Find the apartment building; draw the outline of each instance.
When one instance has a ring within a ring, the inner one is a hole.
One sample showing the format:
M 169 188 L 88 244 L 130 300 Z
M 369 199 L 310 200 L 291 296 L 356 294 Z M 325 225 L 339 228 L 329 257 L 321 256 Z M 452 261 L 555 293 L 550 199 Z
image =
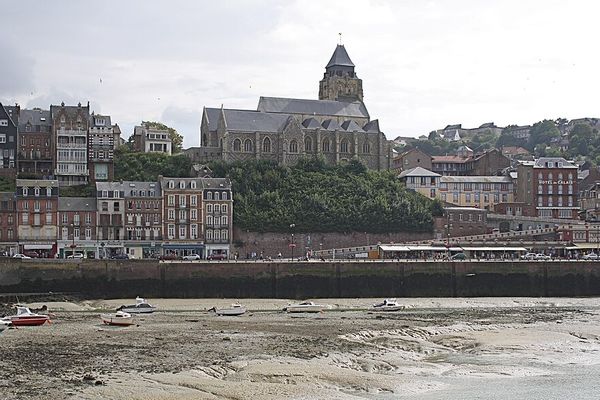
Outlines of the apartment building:
M 14 192 L 0 192 L 0 254 L 7 256 L 11 256 L 18 252 L 18 247 L 15 208 L 16 205 Z
M 510 202 L 514 202 L 514 187 L 512 179 L 508 176 L 441 176 L 440 181 L 439 193 L 438 197 L 442 201 L 463 207 L 473 207 L 488 210 L 492 210 L 496 204 Z
M 57 223 L 57 215 L 59 191 L 59 184 L 57 180 L 16 179 L 16 221 L 20 251 L 36 251 L 40 257 L 53 257 L 56 253 Z
M 88 164 L 91 181 L 112 181 L 114 178 L 114 152 L 120 143 L 120 128 L 116 125 L 112 125 L 110 116 L 91 113 L 89 121 L 88 144 Z
M 124 222 L 124 201 L 125 191 L 124 184 L 120 182 L 96 182 L 97 222 L 97 239 L 100 245 L 99 258 L 108 258 L 125 253 L 124 244 L 125 235 Z
M 54 173 L 58 181 L 60 186 L 70 186 L 87 184 L 89 176 L 87 148 L 88 148 L 89 106 L 82 106 L 80 102 L 77 106 L 65 106 L 64 102 L 59 106 L 52 105 L 50 109 L 52 120 L 52 133 L 53 135 L 52 148 L 55 152 L 54 167 Z
M 98 258 L 98 244 L 96 239 L 97 215 L 97 203 L 95 198 L 89 197 L 62 197 L 58 199 L 58 232 L 59 236 L 57 242 L 58 257 L 64 258 L 77 253 L 83 254 L 85 258 Z
M 401 172 L 398 178 L 405 183 L 406 187 L 432 199 L 438 197 L 438 191 L 440 187 L 440 181 L 441 175 L 421 167 L 416 167 L 409 170 Z
M 204 233 L 206 252 L 207 257 L 215 256 L 217 254 L 227 257 L 231 256 L 230 252 L 233 230 L 233 201 L 232 196 L 231 183 L 228 179 L 220 178 L 203 178 L 203 198 L 205 215 L 204 224 Z
M 125 244 L 126 251 L 130 258 L 156 258 L 161 255 L 162 243 L 162 216 L 163 202 L 160 185 L 160 182 L 133 182 L 127 181 L 123 183 L 125 209 L 124 210 Z
M 20 106 L 6 107 L 0 103 L 0 176 L 15 178 L 16 172 L 17 146 L 18 117 L 20 109 Z
M 168 131 L 155 128 L 146 123 L 142 123 L 141 125 L 134 128 L 134 150 L 140 152 L 144 152 L 148 153 L 153 152 L 162 153 L 171 155 L 172 151 L 172 143 Z

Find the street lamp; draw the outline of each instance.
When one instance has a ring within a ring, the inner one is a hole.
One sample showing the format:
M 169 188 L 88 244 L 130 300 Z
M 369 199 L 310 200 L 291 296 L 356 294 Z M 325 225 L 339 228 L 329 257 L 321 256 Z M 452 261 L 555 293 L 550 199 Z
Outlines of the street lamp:
M 450 241 L 450 229 L 452 226 L 452 224 L 450 224 L 450 215 L 448 212 L 447 217 L 447 224 L 443 225 L 446 230 L 446 239 L 447 255 L 448 259 L 450 256 L 449 251 L 450 253 L 450 245 L 449 247 Z
M 294 258 L 294 249 L 296 245 L 295 245 L 294 241 L 294 237 L 293 228 L 295 228 L 295 224 L 291 223 L 293 224 L 288 225 L 290 226 L 291 236 L 291 240 L 289 246 L 291 249 L 291 259 L 293 262 Z
M 74 223 L 71 223 L 72 233 L 72 243 L 70 247 L 71 247 L 73 258 L 75 254 L 75 247 L 76 249 L 75 240 Z

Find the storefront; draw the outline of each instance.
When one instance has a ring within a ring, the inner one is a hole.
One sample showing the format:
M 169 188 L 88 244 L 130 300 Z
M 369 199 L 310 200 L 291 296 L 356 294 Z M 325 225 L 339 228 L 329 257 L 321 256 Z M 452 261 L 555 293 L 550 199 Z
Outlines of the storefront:
M 195 254 L 199 254 L 201 258 L 205 258 L 204 248 L 205 249 L 204 244 L 197 243 L 193 243 L 183 244 L 184 243 L 172 244 L 167 243 L 162 245 L 162 255 L 165 256 L 170 255 L 174 255 L 180 257 L 187 255 Z
M 160 243 L 153 241 L 134 242 L 134 243 L 129 242 L 125 241 L 125 250 L 127 255 L 132 259 L 138 259 L 159 258 L 161 254 L 162 247 Z
M 44 258 L 54 258 L 57 251 L 56 242 L 30 242 L 28 243 L 20 243 L 21 253 L 28 254 L 35 254 L 35 257 Z
M 228 257 L 230 256 L 229 252 L 230 248 L 229 244 L 207 244 L 206 247 L 206 256 L 208 256 L 214 254 L 222 254 Z
M 57 242 L 58 250 L 58 258 L 66 258 L 74 254 L 82 253 L 84 258 L 94 259 L 98 257 L 97 244 L 95 241 L 76 240 L 73 244 L 73 240 L 60 240 Z

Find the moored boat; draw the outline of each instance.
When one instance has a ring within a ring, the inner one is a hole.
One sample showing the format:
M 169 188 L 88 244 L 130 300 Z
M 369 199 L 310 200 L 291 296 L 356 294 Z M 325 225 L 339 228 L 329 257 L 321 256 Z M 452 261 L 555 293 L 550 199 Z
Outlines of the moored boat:
M 42 325 L 47 322 L 50 322 L 50 317 L 47 315 L 34 313 L 27 307 L 21 306 L 17 306 L 17 313 L 16 315 L 4 317 L 3 320 L 10 322 L 14 326 L 38 326 Z
M 0 333 L 7 329 L 11 326 L 11 322 L 9 321 L 3 320 L 5 319 L 0 319 Z
M 113 314 L 101 314 L 101 318 L 103 323 L 107 325 L 116 326 L 129 326 L 135 323 L 132 315 L 128 313 L 122 311 L 118 311 Z
M 306 301 L 296 304 L 291 304 L 284 308 L 283 310 L 289 313 L 317 313 L 323 311 L 327 306 L 325 305 L 317 304 L 311 301 Z
M 373 305 L 372 310 L 375 311 L 385 311 L 389 312 L 394 311 L 399 311 L 405 309 L 405 306 L 402 305 L 397 302 L 396 299 L 385 299 L 383 302 Z
M 247 311 L 245 306 L 241 305 L 242 304 L 234 303 L 236 304 L 232 304 L 230 307 L 218 308 L 214 307 L 208 311 L 214 311 L 217 315 L 222 316 L 236 316 L 243 315 Z
M 138 296 L 136 299 L 136 303 L 132 305 L 123 305 L 118 308 L 117 311 L 122 311 L 126 313 L 136 314 L 145 313 L 152 313 L 156 310 L 155 306 L 149 304 L 146 299 L 142 298 Z

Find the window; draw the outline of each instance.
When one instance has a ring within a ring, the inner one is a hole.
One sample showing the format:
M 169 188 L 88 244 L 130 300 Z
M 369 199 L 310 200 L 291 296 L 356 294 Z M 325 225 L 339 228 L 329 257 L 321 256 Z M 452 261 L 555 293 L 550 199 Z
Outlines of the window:
M 329 152 L 330 150 L 330 142 L 327 138 L 322 141 L 322 151 L 325 152 Z
M 471 195 L 467 193 L 466 195 L 465 193 L 465 201 L 466 203 L 470 203 L 471 201 Z
M 310 137 L 306 137 L 305 140 L 305 152 L 312 152 L 312 139 Z
M 228 231 L 226 230 L 222 230 L 221 233 L 221 239 L 224 240 L 228 240 Z
M 458 193 L 453 193 L 453 201 L 454 203 L 458 203 L 459 196 Z
M 40 210 L 40 202 L 36 200 L 35 202 L 34 200 L 34 210 L 35 212 L 39 212 Z
M 214 195 L 214 200 L 220 200 L 220 194 L 219 192 L 215 192 Z
M 174 189 L 175 187 L 175 185 L 174 180 L 173 182 L 172 180 L 168 182 L 168 188 L 170 189 Z
M 62 224 L 67 224 L 68 222 L 68 215 L 66 213 L 62 213 Z
M 34 190 L 34 196 L 36 196 L 36 197 L 40 195 L 40 189 L 39 187 L 35 187 Z
M 370 144 L 369 142 L 365 142 L 363 145 L 363 153 L 368 154 L 370 153 Z
M 22 190 L 23 197 L 24 196 L 28 196 L 28 189 L 27 187 L 23 187 Z
M 47 187 L 46 190 L 46 194 L 49 198 L 52 194 L 52 189 L 51 187 Z
M 197 224 L 191 224 L 190 229 L 190 238 L 193 239 L 197 239 Z
M 186 207 L 186 196 L 184 195 L 179 195 L 179 206 L 182 207 Z
M 228 224 L 228 217 L 225 215 L 221 217 L 221 224 L 226 225 Z
M 103 190 L 102 192 L 102 196 L 103 198 L 107 198 L 108 196 L 108 192 L 107 190 Z
M 542 207 L 543 205 L 543 201 L 542 197 L 538 197 L 538 207 Z
M 571 207 L 573 206 L 573 198 L 570 196 L 568 196 L 568 206 Z
M 46 210 L 49 211 L 53 209 L 53 206 L 51 201 L 47 201 L 46 204 Z
M 220 211 L 220 204 L 215 204 L 214 207 L 214 212 L 216 213 L 220 213 L 221 209 Z
M 289 146 L 289 152 L 292 153 L 296 153 L 298 152 L 298 148 L 297 141 L 295 140 L 291 140 Z
M 265 153 L 270 153 L 271 151 L 271 141 L 269 137 L 266 137 L 263 141 L 262 151 Z
M 175 220 L 175 210 L 173 209 L 168 209 L 168 220 Z
M 113 204 L 113 208 L 115 212 L 121 211 L 120 210 L 120 206 L 119 202 L 114 202 Z
M 27 213 L 22 213 L 22 222 L 23 224 L 27 224 L 29 220 L 29 214 Z
M 67 227 L 63 227 L 62 229 L 62 233 L 61 233 L 63 241 L 64 240 L 68 240 L 68 229 Z
M 73 233 L 75 238 L 80 238 L 80 228 L 76 227 L 74 229 L 74 233 Z
M 548 199 L 548 206 L 551 207 L 553 206 L 553 199 L 554 198 L 550 197 Z
M 197 195 L 191 195 L 190 198 L 190 205 L 193 206 L 197 206 Z
M 108 212 L 108 202 L 102 202 L 101 207 L 102 211 L 107 212 Z
M 214 233 L 214 239 L 216 240 L 220 240 L 220 232 L 219 230 L 215 230 Z
M 180 221 L 182 221 L 186 220 L 187 216 L 187 214 L 186 210 L 179 210 L 179 217 Z
M 227 200 L 228 198 L 229 197 L 227 192 L 222 192 L 222 196 L 221 199 L 223 200 Z
M 191 181 L 190 184 L 190 188 L 192 189 L 196 189 L 196 181 Z
M 213 211 L 213 205 L 211 204 L 207 204 L 207 213 L 212 213 Z
M 343 139 L 340 144 L 340 152 L 343 153 L 348 153 L 348 147 L 349 149 L 348 142 L 346 139 Z
M 253 151 L 253 147 L 252 142 L 250 139 L 246 139 L 244 142 L 244 151 L 247 152 L 251 152 Z
M 227 208 L 228 208 L 227 204 L 222 204 L 221 207 L 221 212 L 223 213 L 227 213 Z
M 168 206 L 175 206 L 175 195 L 168 195 Z
M 184 189 L 186 188 L 185 185 L 185 180 L 184 182 L 183 180 L 179 182 L 179 187 L 180 189 Z
M 191 209 L 190 212 L 190 219 L 193 220 L 197 220 L 197 209 Z
M 213 199 L 213 195 L 212 192 L 208 191 L 206 197 L 207 195 L 207 200 L 211 200 Z
M 206 237 L 208 240 L 212 240 L 213 238 L 213 231 L 211 230 L 207 230 L 206 233 Z
M 114 191 L 113 192 L 113 197 L 115 198 L 119 198 L 120 196 L 119 197 L 119 192 L 120 191 L 116 190 Z
M 175 225 L 171 224 L 169 224 L 168 227 L 168 238 L 170 239 L 174 239 L 175 235 Z
M 239 139 L 235 139 L 233 142 L 233 151 L 240 152 L 241 150 L 241 140 Z
M 181 239 L 185 239 L 186 237 L 186 227 L 184 226 L 180 226 L 179 229 L 179 238 Z
M 213 216 L 209 215 L 210 216 L 207 216 L 206 220 L 206 224 L 210 226 L 211 225 L 213 225 L 214 220 Z

